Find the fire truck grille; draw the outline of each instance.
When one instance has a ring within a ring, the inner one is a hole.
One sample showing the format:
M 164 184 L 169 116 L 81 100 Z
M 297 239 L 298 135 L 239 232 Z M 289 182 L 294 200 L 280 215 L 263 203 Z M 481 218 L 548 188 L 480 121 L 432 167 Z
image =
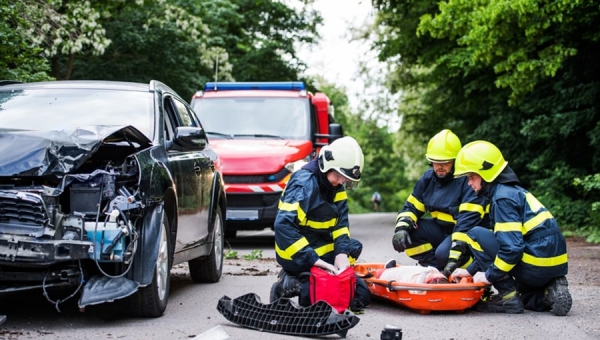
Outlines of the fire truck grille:
M 291 172 L 284 168 L 278 172 L 274 174 L 256 175 L 251 175 L 247 176 L 243 175 L 239 176 L 234 176 L 224 175 L 224 182 L 227 184 L 245 184 L 268 183 L 275 183 L 280 181 Z
M 227 203 L 228 207 L 243 208 L 266 207 L 276 205 L 280 199 L 281 193 L 277 192 L 278 193 L 268 193 L 246 194 L 227 194 Z

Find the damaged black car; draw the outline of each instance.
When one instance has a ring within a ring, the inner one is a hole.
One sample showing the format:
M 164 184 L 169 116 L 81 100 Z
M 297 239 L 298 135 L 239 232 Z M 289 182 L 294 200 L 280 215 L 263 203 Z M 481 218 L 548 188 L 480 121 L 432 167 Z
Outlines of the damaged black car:
M 191 279 L 196 282 L 218 282 L 222 274 L 226 200 L 218 155 L 212 150 L 199 120 L 188 104 L 166 85 L 154 80 L 147 84 L 103 81 L 57 81 L 33 83 L 0 83 L 0 294 L 28 290 L 37 291 L 57 307 L 69 298 L 78 298 L 78 308 L 120 300 L 130 309 L 129 314 L 138 317 L 157 317 L 162 315 L 168 304 L 171 267 L 175 264 L 188 262 Z

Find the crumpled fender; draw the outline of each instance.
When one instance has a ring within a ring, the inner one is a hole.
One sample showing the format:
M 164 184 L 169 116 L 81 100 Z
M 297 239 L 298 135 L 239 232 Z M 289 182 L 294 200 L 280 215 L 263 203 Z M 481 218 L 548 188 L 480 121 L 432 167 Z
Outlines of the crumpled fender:
M 136 282 L 141 286 L 146 286 L 150 284 L 154 276 L 158 252 L 161 227 L 165 212 L 163 202 L 153 207 L 147 207 L 151 210 L 145 213 L 138 241 L 138 248 L 135 255 L 129 278 Z

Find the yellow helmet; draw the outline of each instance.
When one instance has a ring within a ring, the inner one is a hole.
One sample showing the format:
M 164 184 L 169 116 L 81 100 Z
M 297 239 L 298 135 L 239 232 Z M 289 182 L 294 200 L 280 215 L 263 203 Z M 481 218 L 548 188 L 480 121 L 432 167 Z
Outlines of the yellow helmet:
M 436 163 L 442 163 L 455 159 L 462 145 L 459 138 L 449 129 L 444 129 L 431 138 L 427 147 L 426 158 L 429 162 Z
M 347 136 L 335 140 L 330 144 L 322 147 L 319 153 L 319 167 L 322 172 L 326 172 L 332 169 L 335 170 L 352 182 L 356 182 L 360 181 L 362 172 L 364 167 L 364 156 L 361 148 L 354 138 Z
M 499 149 L 492 143 L 480 140 L 469 143 L 462 148 L 456 158 L 454 175 L 459 176 L 465 175 L 468 173 L 476 173 L 481 176 L 484 181 L 491 182 L 495 180 L 508 164 Z

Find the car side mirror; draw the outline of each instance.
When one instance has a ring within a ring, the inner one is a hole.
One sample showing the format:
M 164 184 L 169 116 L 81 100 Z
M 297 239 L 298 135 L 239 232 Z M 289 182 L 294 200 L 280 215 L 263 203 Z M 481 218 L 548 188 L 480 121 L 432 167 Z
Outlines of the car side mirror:
M 195 127 L 177 127 L 174 134 L 173 143 L 171 147 L 172 148 L 183 151 L 184 150 L 202 150 L 206 147 L 207 141 L 207 137 L 205 132 L 203 128 Z

